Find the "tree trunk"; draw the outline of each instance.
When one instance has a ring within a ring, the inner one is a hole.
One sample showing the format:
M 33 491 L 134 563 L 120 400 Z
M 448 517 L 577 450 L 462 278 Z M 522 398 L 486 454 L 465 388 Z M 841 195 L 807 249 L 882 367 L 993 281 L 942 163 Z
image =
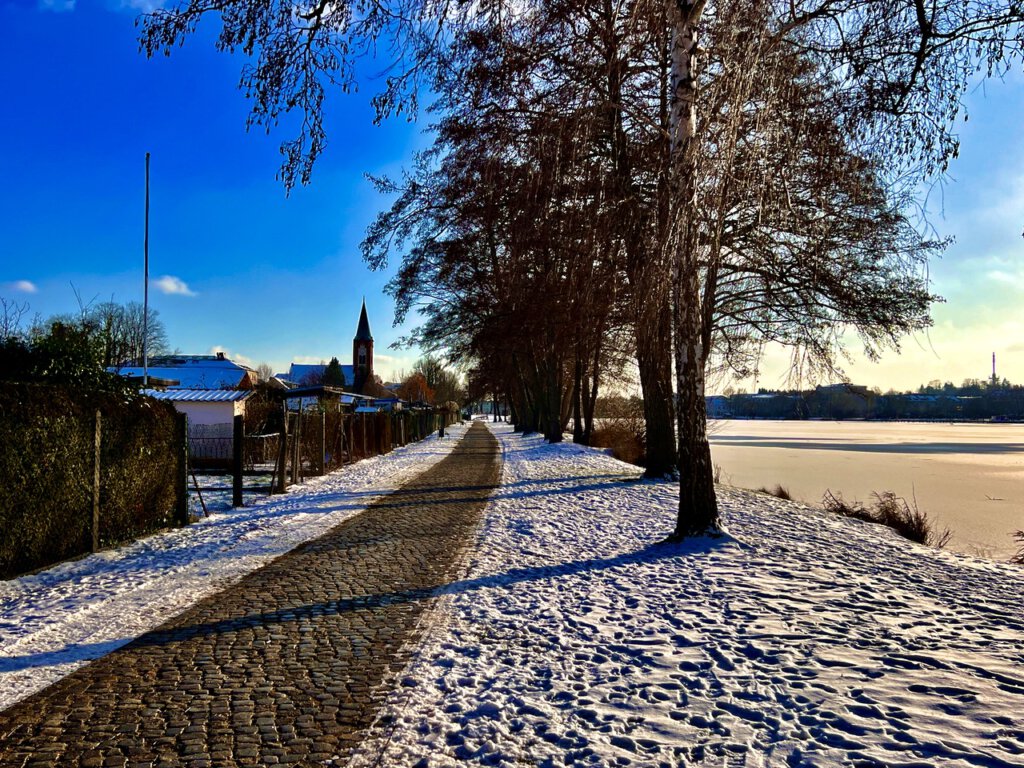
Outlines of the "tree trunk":
M 601 339 L 600 334 L 597 338 L 597 344 L 594 351 L 592 375 L 590 377 L 589 390 L 586 385 L 587 380 L 585 376 L 583 389 L 584 397 L 584 417 L 585 423 L 583 440 L 586 445 L 591 445 L 594 428 L 594 415 L 599 388 L 601 351 Z
M 586 444 L 584 440 L 584 431 L 582 415 L 583 377 L 583 364 L 577 353 L 574 368 L 573 388 L 571 395 L 573 417 L 573 442 L 579 444 Z
M 552 362 L 548 364 L 546 397 L 548 410 L 545 425 L 545 439 L 552 444 L 562 442 L 563 438 L 562 389 L 561 372 L 561 364 Z
M 672 353 L 671 312 L 668 302 L 658 302 L 657 306 L 650 309 L 639 309 L 635 329 L 637 344 L 637 358 L 644 412 L 646 444 L 645 477 L 661 477 L 676 474 L 678 459 L 675 431 L 675 412 L 672 389 L 671 357 Z
M 670 174 L 675 214 L 670 241 L 672 270 L 671 275 L 674 326 L 680 483 L 679 507 L 676 528 L 671 538 L 676 540 L 716 532 L 720 525 L 709 444 L 707 439 L 704 382 L 705 352 L 696 230 L 696 79 L 697 35 L 705 0 L 669 0 L 669 16 L 673 25 L 672 56 L 672 96 L 670 116 Z

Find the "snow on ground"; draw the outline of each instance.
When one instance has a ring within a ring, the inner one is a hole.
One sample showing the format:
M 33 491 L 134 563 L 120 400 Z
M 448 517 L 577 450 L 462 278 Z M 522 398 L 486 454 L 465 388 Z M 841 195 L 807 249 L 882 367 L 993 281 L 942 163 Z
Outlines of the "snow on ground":
M 251 506 L 212 515 L 188 527 L 158 534 L 125 546 L 64 563 L 39 573 L 0 583 L 0 710 L 162 623 L 203 598 L 218 591 L 303 542 L 320 535 L 446 456 L 466 429 L 458 425 L 447 430 L 450 436 L 440 441 L 435 437 L 401 448 L 387 455 L 363 460 L 324 477 L 312 479 L 281 496 L 263 497 Z
M 668 482 L 628 482 L 638 471 L 597 451 L 522 437 L 497 424 L 505 461 L 501 488 L 488 508 L 469 574 L 449 586 L 436 611 L 433 627 L 354 765 L 446 766 L 468 759 L 484 765 L 719 766 L 1024 766 L 1024 573 L 1018 568 L 917 546 L 880 527 L 750 492 L 721 488 L 720 497 L 729 536 L 658 546 L 674 518 L 675 488 Z

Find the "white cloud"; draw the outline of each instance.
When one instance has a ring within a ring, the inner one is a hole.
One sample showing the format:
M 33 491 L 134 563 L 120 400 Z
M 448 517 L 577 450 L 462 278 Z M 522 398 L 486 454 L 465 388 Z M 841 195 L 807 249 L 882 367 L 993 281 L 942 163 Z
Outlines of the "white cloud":
M 120 8 L 133 11 L 140 11 L 144 13 L 150 13 L 165 6 L 165 0 L 120 0 Z
M 14 292 L 34 294 L 38 292 L 38 288 L 33 282 L 26 280 L 18 280 L 4 284 L 6 289 Z
M 192 291 L 186 283 L 178 277 L 169 275 L 164 275 L 157 279 L 151 281 L 153 286 L 165 294 L 172 295 L 197 296 L 196 292 Z
M 994 281 L 1005 284 L 1018 289 L 1021 287 L 1021 277 L 1020 273 L 1013 273 L 1003 270 L 992 270 L 986 273 L 986 277 Z
M 402 374 L 408 374 L 419 357 L 407 354 L 399 355 L 384 354 L 374 351 L 374 363 L 375 373 L 380 376 L 386 381 L 395 381 L 402 378 Z
M 76 0 L 38 0 L 37 8 L 41 11 L 49 11 L 58 13 L 65 12 L 69 12 L 75 10 Z
M 325 364 L 330 360 L 330 355 L 326 358 L 322 356 L 299 355 L 301 356 L 293 356 L 291 362 L 296 364 L 311 365 Z M 341 362 L 340 357 L 338 362 Z
M 239 353 L 234 353 L 220 345 L 213 345 L 210 349 L 208 354 L 215 355 L 221 353 L 228 359 L 234 362 L 248 367 L 255 368 L 256 366 L 252 359 Z

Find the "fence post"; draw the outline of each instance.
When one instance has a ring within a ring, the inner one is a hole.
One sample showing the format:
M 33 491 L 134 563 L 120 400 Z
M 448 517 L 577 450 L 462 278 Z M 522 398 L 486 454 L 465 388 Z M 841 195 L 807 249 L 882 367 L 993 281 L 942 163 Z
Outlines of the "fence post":
M 301 440 L 301 402 L 300 404 L 300 410 L 295 414 L 294 423 L 292 450 L 292 462 L 291 481 L 293 485 L 299 483 L 299 472 L 301 460 L 300 446 Z
M 175 423 L 174 438 L 177 444 L 176 452 L 180 454 L 180 466 L 175 477 L 176 495 L 176 521 L 179 526 L 186 526 L 189 522 L 189 515 L 187 486 L 189 453 L 188 430 L 188 416 L 184 413 L 175 413 Z
M 92 514 L 92 551 L 97 552 L 99 547 L 100 488 L 101 464 L 101 444 L 102 422 L 101 412 L 97 410 L 95 414 L 94 441 L 94 462 L 93 485 Z
M 326 430 L 326 412 L 320 411 L 319 436 L 319 442 L 320 446 L 319 457 L 319 475 L 326 475 L 327 459 Z
M 278 453 L 277 480 L 276 493 L 284 493 L 286 489 L 287 483 L 286 477 L 287 451 L 288 416 L 287 402 L 285 400 L 282 405 L 282 423 Z
M 367 457 L 367 438 L 366 417 L 366 413 L 361 413 L 360 417 L 362 436 L 362 458 Z
M 234 415 L 233 420 L 233 486 L 232 507 L 239 507 L 244 506 L 243 499 L 243 466 L 244 428 L 244 415 Z

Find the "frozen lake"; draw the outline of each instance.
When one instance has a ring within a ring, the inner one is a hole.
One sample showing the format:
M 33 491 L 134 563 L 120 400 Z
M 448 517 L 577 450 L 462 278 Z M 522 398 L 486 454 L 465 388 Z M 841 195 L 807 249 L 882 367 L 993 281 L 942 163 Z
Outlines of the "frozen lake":
M 1011 533 L 1024 528 L 1024 424 L 958 424 L 940 423 L 711 420 L 709 424 L 713 461 L 721 466 L 723 483 L 745 488 L 785 486 L 794 498 L 817 505 L 828 488 L 848 500 L 871 501 L 871 491 L 891 491 L 910 500 L 915 496 L 919 507 L 953 532 L 948 549 L 1004 560 L 1018 550 Z

